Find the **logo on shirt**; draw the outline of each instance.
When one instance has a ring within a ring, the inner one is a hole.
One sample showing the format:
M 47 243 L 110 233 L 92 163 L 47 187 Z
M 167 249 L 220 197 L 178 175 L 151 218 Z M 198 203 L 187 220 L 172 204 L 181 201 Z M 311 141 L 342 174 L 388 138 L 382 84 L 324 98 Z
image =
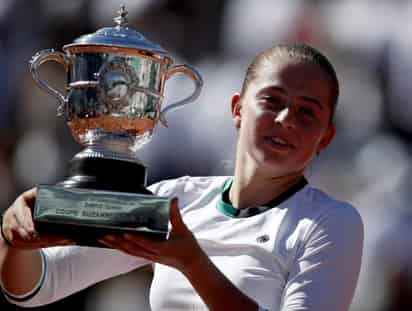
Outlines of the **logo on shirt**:
M 268 241 L 269 241 L 270 238 L 269 235 L 265 234 L 263 235 L 262 235 L 256 238 L 256 242 L 260 243 L 264 243 Z

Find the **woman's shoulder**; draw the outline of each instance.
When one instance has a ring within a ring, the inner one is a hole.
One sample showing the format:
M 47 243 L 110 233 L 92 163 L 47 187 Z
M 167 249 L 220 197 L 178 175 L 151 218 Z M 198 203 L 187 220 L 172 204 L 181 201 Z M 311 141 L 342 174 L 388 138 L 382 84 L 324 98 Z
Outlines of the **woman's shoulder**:
M 315 186 L 309 184 L 305 187 L 304 196 L 304 200 L 308 203 L 321 209 L 332 210 L 338 209 L 339 210 L 356 211 L 356 208 L 348 201 L 343 200 L 338 198 Z
M 356 227 L 363 228 L 363 221 L 357 208 L 349 202 L 338 199 L 324 191 L 309 184 L 304 190 L 301 199 L 302 206 L 298 209 L 316 224 L 325 223 L 330 223 L 355 226 Z
M 308 185 L 299 192 L 291 202 L 286 211 L 282 220 L 282 228 L 281 233 L 277 238 L 279 247 L 286 247 L 287 253 L 291 254 L 291 262 L 293 262 L 305 252 L 314 249 L 328 256 L 327 254 L 338 254 L 342 248 L 353 249 L 347 253 L 361 252 L 363 242 L 364 230 L 364 226 L 359 212 L 352 204 L 335 198 L 331 195 L 311 185 Z

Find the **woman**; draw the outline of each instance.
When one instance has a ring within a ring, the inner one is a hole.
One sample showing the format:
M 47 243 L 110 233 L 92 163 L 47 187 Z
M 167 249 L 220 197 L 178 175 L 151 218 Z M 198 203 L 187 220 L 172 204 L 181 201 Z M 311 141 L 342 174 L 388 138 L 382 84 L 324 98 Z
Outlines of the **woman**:
M 12 302 L 25 306 L 49 303 L 102 280 L 134 269 L 145 264 L 154 263 L 154 277 L 151 289 L 150 302 L 153 310 L 318 310 L 348 310 L 355 288 L 360 267 L 363 238 L 363 226 L 359 214 L 351 205 L 336 200 L 309 185 L 304 176 L 305 167 L 333 140 L 335 128 L 332 122 L 339 91 L 338 82 L 334 69 L 327 59 L 313 48 L 303 45 L 279 45 L 260 53 L 249 66 L 241 92 L 233 96 L 231 104 L 233 122 L 239 133 L 234 177 L 185 177 L 160 182 L 149 188 L 157 195 L 175 197 L 171 207 L 171 230 L 167 241 L 159 242 L 147 240 L 137 235 L 105 236 L 100 242 L 116 250 L 88 248 L 74 246 L 38 248 L 72 243 L 61 238 L 36 236 L 31 217 L 31 210 L 35 197 L 35 189 L 22 194 L 6 212 L 3 219 L 2 268 L 1 280 L 6 296 Z

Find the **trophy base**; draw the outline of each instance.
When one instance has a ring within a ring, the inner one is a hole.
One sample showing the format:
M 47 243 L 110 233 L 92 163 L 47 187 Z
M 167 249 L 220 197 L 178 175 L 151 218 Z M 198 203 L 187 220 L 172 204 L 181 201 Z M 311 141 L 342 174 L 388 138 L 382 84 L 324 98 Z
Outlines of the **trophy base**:
M 96 241 L 101 237 L 107 234 L 138 233 L 150 238 L 163 240 L 167 238 L 168 230 L 170 200 L 168 198 L 155 196 L 143 186 L 146 178 L 146 170 L 144 166 L 135 162 L 101 158 L 74 158 L 71 163 L 70 177 L 56 185 L 39 185 L 33 215 L 36 230 L 40 233 L 55 234 L 63 236 L 75 241 L 79 245 L 99 247 L 106 247 Z
M 93 157 L 75 158 L 71 160 L 69 174 L 68 178 L 56 184 L 65 188 L 71 188 L 94 189 L 121 192 L 152 194 L 148 189 L 143 186 L 146 184 L 146 167 L 139 163 L 135 162 L 104 158 Z

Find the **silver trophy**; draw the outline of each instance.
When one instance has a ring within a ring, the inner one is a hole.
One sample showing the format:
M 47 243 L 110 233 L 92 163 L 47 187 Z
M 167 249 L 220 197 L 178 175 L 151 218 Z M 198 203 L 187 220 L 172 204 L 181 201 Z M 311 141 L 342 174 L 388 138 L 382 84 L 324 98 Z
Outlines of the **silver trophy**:
M 192 102 L 198 98 L 203 84 L 200 74 L 189 65 L 174 65 L 173 60 L 162 47 L 149 41 L 140 33 L 127 27 L 127 12 L 123 6 L 114 20 L 117 26 L 101 28 L 94 33 L 81 36 L 72 43 L 63 47 L 64 53 L 51 50 L 43 50 L 34 55 L 30 63 L 31 71 L 34 80 L 42 89 L 55 97 L 59 102 L 57 114 L 65 119 L 75 140 L 85 147 L 81 152 L 75 155 L 70 164 L 70 171 L 67 178 L 55 185 L 39 185 L 33 216 L 36 228 L 40 232 L 65 235 L 83 245 L 102 246 L 95 243 L 96 239 L 105 233 L 128 232 L 138 232 L 161 239 L 167 238 L 170 199 L 152 195 L 146 188 L 147 169 L 137 156 L 137 150 L 151 139 L 154 128 L 159 121 L 167 127 L 166 115 L 169 111 Z M 191 95 L 162 109 L 162 103 L 165 84 L 169 77 L 182 72 L 194 81 L 195 89 Z M 63 65 L 67 73 L 67 94 L 64 96 L 40 79 L 38 72 L 40 65 L 48 61 L 54 61 Z

